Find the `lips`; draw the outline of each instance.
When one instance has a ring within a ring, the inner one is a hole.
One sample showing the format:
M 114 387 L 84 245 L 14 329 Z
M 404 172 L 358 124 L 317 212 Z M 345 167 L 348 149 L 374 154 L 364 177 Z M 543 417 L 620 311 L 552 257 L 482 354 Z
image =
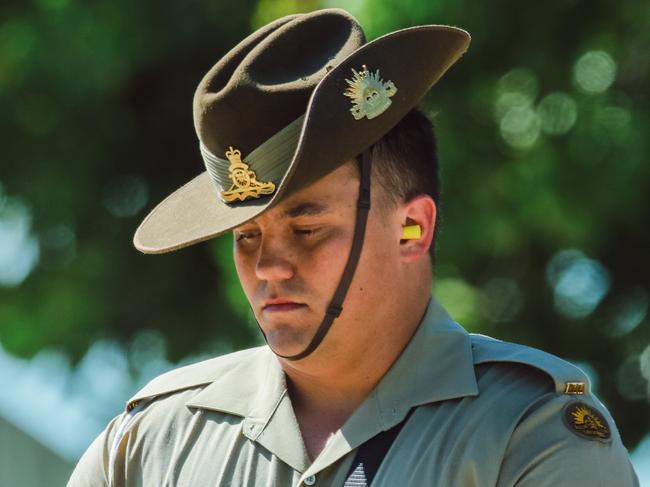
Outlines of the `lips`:
M 301 308 L 305 306 L 305 304 L 300 303 L 285 299 L 279 298 L 275 298 L 277 299 L 272 299 L 265 302 L 262 308 L 266 312 L 283 312 L 295 310 Z

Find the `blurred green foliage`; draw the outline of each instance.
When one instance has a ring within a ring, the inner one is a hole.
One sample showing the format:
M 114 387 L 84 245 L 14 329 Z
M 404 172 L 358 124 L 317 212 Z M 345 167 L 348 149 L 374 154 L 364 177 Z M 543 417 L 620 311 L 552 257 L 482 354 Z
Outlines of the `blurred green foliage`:
M 650 264 L 648 136 L 649 132 L 650 4 L 628 0 L 619 2 L 567 0 L 548 2 L 429 0 L 284 1 L 190 2 L 41 0 L 3 3 L 0 10 L 0 131 L 3 140 L 0 170 L 0 344 L 11 352 L 28 358 L 47 346 L 64 350 L 77 361 L 95 339 L 116 338 L 127 344 L 155 328 L 165 336 L 171 361 L 196 353 L 218 353 L 260 342 L 231 260 L 230 236 L 168 255 L 140 256 L 130 244 L 134 229 L 150 207 L 203 169 L 192 124 L 191 100 L 195 86 L 210 66 L 253 29 L 281 15 L 328 6 L 345 7 L 360 19 L 370 39 L 395 29 L 423 23 L 453 24 L 466 28 L 474 37 L 469 51 L 430 94 L 424 106 L 434 117 L 442 161 L 443 191 L 436 284 L 437 296 L 468 329 L 539 347 L 584 365 L 598 382 L 598 392 L 613 412 L 629 448 L 650 430 L 648 413 Z

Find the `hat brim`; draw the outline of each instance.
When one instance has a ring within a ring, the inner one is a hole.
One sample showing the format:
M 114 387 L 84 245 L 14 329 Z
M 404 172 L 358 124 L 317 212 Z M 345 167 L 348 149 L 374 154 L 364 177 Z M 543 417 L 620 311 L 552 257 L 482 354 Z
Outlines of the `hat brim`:
M 152 254 L 169 252 L 216 237 L 256 217 L 277 203 L 283 196 L 309 184 L 357 155 L 386 133 L 417 104 L 431 87 L 465 52 L 470 42 L 470 35 L 462 29 L 448 26 L 428 25 L 405 29 L 387 34 L 363 45 L 323 77 L 310 97 L 296 150 L 283 178 L 272 196 L 233 204 L 223 202 L 207 172 L 202 173 L 171 194 L 154 208 L 136 230 L 133 241 L 136 248 L 142 252 Z M 381 77 L 393 81 L 398 88 L 391 107 L 382 115 L 372 120 L 355 120 L 349 112 L 350 101 L 343 93 L 352 68 L 359 70 L 364 63 L 371 70 L 381 66 Z M 389 63 L 383 58 L 392 52 Z M 341 120 L 340 113 L 346 115 Z M 332 140 L 340 142 L 333 145 Z

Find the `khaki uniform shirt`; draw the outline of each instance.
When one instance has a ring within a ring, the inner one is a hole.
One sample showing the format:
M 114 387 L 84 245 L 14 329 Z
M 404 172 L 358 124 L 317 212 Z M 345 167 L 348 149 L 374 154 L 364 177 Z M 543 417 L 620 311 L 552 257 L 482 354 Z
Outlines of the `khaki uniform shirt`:
M 68 484 L 72 487 L 113 486 L 288 486 L 307 485 L 342 486 L 359 445 L 402 421 L 411 408 L 416 408 L 388 452 L 375 477 L 373 487 L 432 486 L 446 487 L 639 486 L 613 420 L 605 408 L 589 391 L 587 379 L 579 369 L 545 352 L 480 336 L 472 336 L 454 322 L 434 300 L 412 340 L 379 384 L 312 462 L 307 455 L 279 363 L 267 346 L 246 350 L 171 371 L 153 380 L 128 403 L 127 411 L 113 420 L 81 458 Z

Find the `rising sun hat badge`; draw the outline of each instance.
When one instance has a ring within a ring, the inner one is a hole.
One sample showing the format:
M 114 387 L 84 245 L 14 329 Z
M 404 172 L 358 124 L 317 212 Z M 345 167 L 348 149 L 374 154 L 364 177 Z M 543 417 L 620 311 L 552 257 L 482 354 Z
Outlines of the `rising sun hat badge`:
M 226 202 L 232 202 L 236 200 L 243 201 L 250 197 L 254 198 L 258 198 L 262 195 L 267 195 L 272 194 L 275 190 L 275 184 L 271 182 L 262 183 L 257 181 L 255 172 L 249 169 L 249 166 L 241 160 L 241 152 L 233 147 L 229 147 L 225 154 L 230 162 L 229 171 L 229 177 L 233 184 L 228 190 L 221 193 L 222 199 Z
M 353 105 L 350 111 L 355 119 L 359 120 L 365 117 L 372 119 L 383 113 L 392 103 L 390 99 L 397 91 L 395 84 L 391 80 L 384 82 L 379 75 L 379 70 L 371 73 L 364 64 L 362 70 L 358 72 L 352 68 L 353 75 L 352 79 L 345 79 L 349 86 L 343 94 L 351 99 Z

